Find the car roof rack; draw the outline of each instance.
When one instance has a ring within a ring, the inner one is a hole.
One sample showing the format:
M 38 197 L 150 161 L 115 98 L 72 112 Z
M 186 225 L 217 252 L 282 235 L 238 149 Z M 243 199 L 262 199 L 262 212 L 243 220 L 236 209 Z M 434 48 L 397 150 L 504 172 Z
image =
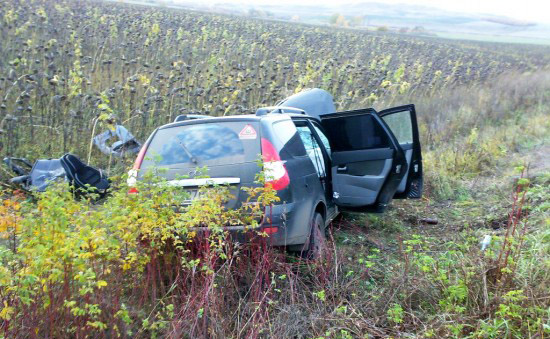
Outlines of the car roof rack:
M 268 107 L 264 107 L 260 108 L 255 112 L 256 116 L 261 116 L 266 115 L 272 113 L 277 113 L 281 114 L 288 113 L 294 113 L 306 115 L 306 114 L 305 110 L 297 108 L 292 107 L 278 106 L 272 106 Z
M 195 114 L 181 114 L 183 115 L 178 115 L 174 120 L 174 122 L 179 122 L 188 120 L 203 119 L 208 118 L 212 118 L 211 116 Z

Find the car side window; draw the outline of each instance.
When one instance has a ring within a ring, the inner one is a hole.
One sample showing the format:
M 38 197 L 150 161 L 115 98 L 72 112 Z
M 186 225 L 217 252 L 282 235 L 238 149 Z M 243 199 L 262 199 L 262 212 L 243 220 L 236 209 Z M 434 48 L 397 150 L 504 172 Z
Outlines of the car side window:
M 307 154 L 311 160 L 320 178 L 326 178 L 325 161 L 321 149 L 311 130 L 308 126 L 297 126 L 298 133 L 305 147 Z
M 315 124 L 313 124 L 314 127 L 321 140 L 321 141 L 325 148 L 330 158 L 331 154 L 331 149 L 330 144 L 328 139 L 321 129 Z
M 293 156 L 306 156 L 306 151 L 298 135 L 296 127 L 292 120 L 288 119 L 289 120 L 278 121 L 273 124 L 273 130 L 278 138 L 284 146 L 283 149 L 287 151 Z

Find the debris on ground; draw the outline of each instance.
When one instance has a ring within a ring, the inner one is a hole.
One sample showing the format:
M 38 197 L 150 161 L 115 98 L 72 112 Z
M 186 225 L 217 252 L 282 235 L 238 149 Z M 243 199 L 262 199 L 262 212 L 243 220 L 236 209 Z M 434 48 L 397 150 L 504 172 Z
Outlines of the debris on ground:
M 141 147 L 141 145 L 129 131 L 123 125 L 117 125 L 112 129 L 108 129 L 104 132 L 94 137 L 93 142 L 103 154 L 110 155 L 117 157 L 123 157 L 126 155 L 130 155 L 138 153 Z M 119 139 L 110 145 L 107 142 L 113 138 Z
M 438 220 L 434 218 L 421 218 L 419 221 L 422 223 L 433 225 L 437 225 L 438 224 Z
M 110 185 L 109 181 L 102 171 L 90 166 L 86 165 L 77 157 L 71 154 L 66 154 L 59 159 L 39 159 L 32 165 L 26 159 L 14 158 L 5 158 L 4 162 L 12 172 L 18 175 L 9 180 L 10 184 L 17 186 L 27 191 L 44 192 L 49 185 L 54 182 L 60 180 L 68 181 L 75 189 L 83 188 L 90 186 L 96 188 L 100 194 L 105 193 Z

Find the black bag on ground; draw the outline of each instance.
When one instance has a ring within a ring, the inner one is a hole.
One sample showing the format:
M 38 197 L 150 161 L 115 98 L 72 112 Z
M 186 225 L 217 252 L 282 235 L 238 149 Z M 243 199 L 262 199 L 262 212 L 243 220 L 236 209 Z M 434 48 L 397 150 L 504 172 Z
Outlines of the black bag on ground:
M 93 187 L 95 187 L 100 194 L 104 192 L 109 188 L 110 184 L 109 180 L 103 174 L 100 170 L 85 164 L 77 157 L 71 154 L 66 154 L 60 158 L 61 164 L 65 171 L 67 179 L 77 189 L 85 189 L 87 184 Z

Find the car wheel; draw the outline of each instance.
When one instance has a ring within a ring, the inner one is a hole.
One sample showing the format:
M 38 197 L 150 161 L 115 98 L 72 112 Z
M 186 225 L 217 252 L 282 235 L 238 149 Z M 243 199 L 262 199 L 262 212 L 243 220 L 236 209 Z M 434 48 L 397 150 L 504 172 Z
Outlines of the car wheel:
M 311 224 L 311 231 L 309 239 L 309 248 L 305 253 L 307 258 L 310 259 L 317 260 L 323 258 L 326 251 L 327 243 L 325 232 L 324 221 L 323 216 L 319 213 L 315 213 L 312 219 Z

